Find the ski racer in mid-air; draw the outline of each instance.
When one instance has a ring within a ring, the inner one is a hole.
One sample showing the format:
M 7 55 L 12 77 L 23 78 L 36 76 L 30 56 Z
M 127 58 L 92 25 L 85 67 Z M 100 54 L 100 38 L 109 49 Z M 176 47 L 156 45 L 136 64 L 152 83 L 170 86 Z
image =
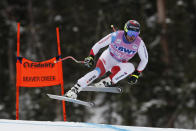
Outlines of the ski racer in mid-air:
M 86 86 L 90 84 L 96 79 L 99 77 L 103 76 L 106 72 L 110 71 L 111 73 L 109 76 L 103 79 L 99 82 L 95 84 L 95 88 L 98 87 L 107 87 L 115 84 L 121 80 L 127 77 L 129 77 L 128 79 L 128 83 L 132 84 L 136 83 L 141 73 L 144 69 L 146 66 L 148 62 L 148 53 L 145 44 L 139 35 L 140 33 L 140 24 L 135 20 L 130 20 L 125 23 L 124 30 L 120 30 L 109 34 L 96 43 L 92 48 L 90 52 L 90 54 L 84 61 L 86 66 L 91 67 L 93 66 L 94 62 L 94 58 L 101 48 L 108 46 L 108 47 L 101 55 L 96 64 L 96 65 L 95 69 L 91 71 L 78 80 L 76 84 L 65 94 L 65 96 L 71 98 L 76 99 L 79 92 Z M 128 62 L 137 52 L 139 56 L 141 61 L 140 62 L 136 69 L 132 63 Z

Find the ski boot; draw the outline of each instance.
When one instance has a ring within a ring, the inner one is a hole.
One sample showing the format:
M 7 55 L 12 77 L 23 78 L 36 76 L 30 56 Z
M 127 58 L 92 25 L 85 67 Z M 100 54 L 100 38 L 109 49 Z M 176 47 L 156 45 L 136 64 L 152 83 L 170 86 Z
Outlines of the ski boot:
M 95 87 L 107 87 L 112 86 L 112 82 L 110 78 L 111 77 L 107 77 L 103 79 L 99 82 L 94 84 Z
M 78 94 L 81 90 L 81 88 L 79 84 L 75 84 L 66 94 L 65 92 L 65 96 L 69 98 L 76 99 L 77 99 L 77 96 Z

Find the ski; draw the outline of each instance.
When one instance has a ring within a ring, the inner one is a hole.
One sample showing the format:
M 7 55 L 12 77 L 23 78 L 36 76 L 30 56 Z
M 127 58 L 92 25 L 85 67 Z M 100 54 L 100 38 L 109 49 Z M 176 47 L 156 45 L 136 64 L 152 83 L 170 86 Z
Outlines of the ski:
M 89 91 L 102 92 L 115 93 L 122 93 L 122 89 L 119 87 L 101 87 L 91 86 L 87 86 L 85 87 L 80 91 Z
M 47 94 L 49 98 L 59 100 L 61 100 L 74 103 L 82 105 L 89 107 L 92 107 L 96 105 L 92 102 L 88 102 L 80 100 L 69 98 L 64 96 L 49 94 Z

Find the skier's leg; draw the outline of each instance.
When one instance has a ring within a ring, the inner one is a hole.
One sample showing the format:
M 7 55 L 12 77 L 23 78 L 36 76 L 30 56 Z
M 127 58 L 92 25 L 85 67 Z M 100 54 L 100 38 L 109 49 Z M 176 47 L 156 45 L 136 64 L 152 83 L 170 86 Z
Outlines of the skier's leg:
M 129 75 L 134 72 L 135 68 L 133 64 L 128 62 L 129 63 L 121 63 L 116 66 L 112 67 L 111 71 L 111 75 L 109 76 L 112 81 L 113 84 L 115 84 L 119 81 L 125 78 Z
M 96 65 L 96 68 L 92 71 L 86 74 L 86 75 L 79 79 L 77 83 L 82 87 L 84 87 L 90 84 L 96 79 L 101 76 L 105 74 L 105 68 L 101 60 L 99 59 Z
M 82 90 L 82 88 L 86 86 L 96 79 L 99 75 L 99 73 L 97 69 L 95 68 L 94 70 L 88 73 L 82 77 L 76 82 L 78 83 L 74 85 L 65 95 L 65 96 L 75 99 L 77 98 L 77 94 Z
M 118 66 L 113 66 L 111 70 L 111 75 L 110 76 L 103 79 L 97 83 L 95 83 L 95 86 L 98 87 L 107 87 L 112 85 L 113 84 L 115 83 L 113 81 L 112 83 L 112 78 L 120 71 L 120 67 Z
M 68 97 L 76 99 L 77 98 L 77 94 L 83 89 L 81 88 L 86 88 L 84 87 L 90 84 L 96 79 L 100 76 L 101 76 L 105 73 L 105 69 L 101 60 L 99 59 L 97 63 L 96 68 L 92 71 L 88 73 L 82 77 L 76 82 L 78 83 L 74 85 L 65 95 Z

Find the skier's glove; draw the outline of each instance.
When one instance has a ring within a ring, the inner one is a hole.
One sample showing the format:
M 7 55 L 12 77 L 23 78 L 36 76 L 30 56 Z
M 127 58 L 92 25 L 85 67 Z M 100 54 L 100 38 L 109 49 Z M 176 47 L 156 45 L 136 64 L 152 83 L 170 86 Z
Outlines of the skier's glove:
M 94 65 L 94 57 L 95 56 L 91 55 L 89 56 L 84 59 L 84 62 L 85 66 L 86 66 L 90 68 Z
M 137 83 L 137 81 L 141 73 L 137 71 L 135 71 L 129 76 L 128 81 L 128 83 L 132 85 Z

